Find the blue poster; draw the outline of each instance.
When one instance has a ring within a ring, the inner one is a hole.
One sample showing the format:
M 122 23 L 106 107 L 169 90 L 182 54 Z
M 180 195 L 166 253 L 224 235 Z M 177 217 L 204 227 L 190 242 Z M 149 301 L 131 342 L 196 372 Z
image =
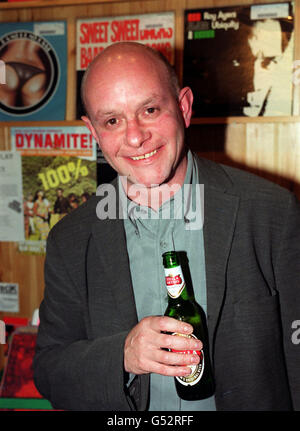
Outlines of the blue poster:
M 66 25 L 65 21 L 51 21 L 47 22 L 0 23 L 0 63 L 5 65 L 5 83 L 0 83 L 0 121 L 24 121 L 65 120 L 66 96 L 67 62 L 67 48 Z

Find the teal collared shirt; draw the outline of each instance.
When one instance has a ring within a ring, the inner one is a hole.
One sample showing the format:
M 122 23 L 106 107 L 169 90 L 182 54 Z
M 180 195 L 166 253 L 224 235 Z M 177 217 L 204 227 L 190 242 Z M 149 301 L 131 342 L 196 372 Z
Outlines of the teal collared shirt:
M 198 168 L 192 154 L 189 150 L 187 170 L 183 187 L 169 200 L 164 203 L 157 212 L 147 207 L 139 206 L 127 198 L 120 183 L 120 196 L 123 203 L 123 214 L 130 268 L 138 317 L 139 321 L 146 316 L 163 315 L 166 309 L 168 300 L 165 284 L 162 255 L 165 251 L 174 250 L 180 252 L 184 262 L 188 263 L 188 272 L 196 300 L 206 313 L 207 308 L 205 262 L 203 232 L 202 228 L 203 212 L 203 197 L 201 185 L 198 184 Z M 214 397 L 198 401 L 185 401 L 179 398 L 177 394 L 173 377 L 164 376 L 152 373 L 150 377 L 150 401 L 149 410 L 155 411 L 216 410 Z

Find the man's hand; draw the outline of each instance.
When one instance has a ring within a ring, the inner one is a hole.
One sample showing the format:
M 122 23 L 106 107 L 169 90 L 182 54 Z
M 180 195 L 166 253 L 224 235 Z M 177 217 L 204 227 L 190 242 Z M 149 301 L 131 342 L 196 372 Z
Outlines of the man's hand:
M 170 376 L 182 376 L 190 374 L 191 370 L 187 365 L 194 365 L 199 363 L 199 356 L 196 354 L 185 354 L 168 351 L 161 349 L 188 350 L 201 350 L 203 346 L 201 341 L 186 337 L 170 335 L 165 333 L 177 333 L 187 335 L 193 333 L 193 328 L 190 324 L 165 316 L 151 316 L 143 319 L 132 329 L 125 340 L 124 353 L 124 366 L 126 371 L 130 373 L 137 374 L 155 373 Z

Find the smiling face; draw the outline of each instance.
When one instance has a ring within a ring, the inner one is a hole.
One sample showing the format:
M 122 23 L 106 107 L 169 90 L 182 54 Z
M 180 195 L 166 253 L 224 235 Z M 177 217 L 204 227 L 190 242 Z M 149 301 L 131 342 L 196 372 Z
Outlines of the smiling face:
M 89 116 L 82 118 L 98 143 L 108 163 L 122 176 L 126 176 L 129 183 L 151 187 L 163 184 L 183 183 L 187 165 L 184 147 L 184 127 L 189 125 L 191 113 L 192 94 L 189 88 L 181 90 L 177 100 L 171 88 L 169 75 L 164 64 L 141 46 L 120 45 L 110 47 L 106 53 L 101 54 L 89 72 L 85 87 L 85 98 Z

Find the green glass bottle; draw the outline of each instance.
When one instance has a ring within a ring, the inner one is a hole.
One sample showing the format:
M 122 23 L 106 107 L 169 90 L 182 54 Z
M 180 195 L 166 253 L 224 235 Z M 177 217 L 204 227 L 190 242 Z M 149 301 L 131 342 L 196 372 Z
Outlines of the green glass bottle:
M 194 298 L 189 295 L 185 282 L 178 256 L 175 251 L 168 251 L 162 255 L 165 274 L 166 286 L 168 293 L 168 304 L 165 315 L 190 323 L 194 329 L 193 334 L 188 336 L 200 339 L 203 344 L 203 350 L 195 352 L 200 356 L 200 361 L 198 365 L 189 365 L 192 371 L 190 375 L 181 377 L 175 377 L 175 383 L 177 392 L 179 397 L 185 400 L 198 400 L 206 398 L 213 395 L 214 391 L 214 383 L 209 356 L 207 338 L 205 333 L 201 316 L 201 310 Z M 196 353 L 191 351 L 180 351 L 181 354 Z M 172 334 L 175 335 L 183 335 L 181 334 Z

